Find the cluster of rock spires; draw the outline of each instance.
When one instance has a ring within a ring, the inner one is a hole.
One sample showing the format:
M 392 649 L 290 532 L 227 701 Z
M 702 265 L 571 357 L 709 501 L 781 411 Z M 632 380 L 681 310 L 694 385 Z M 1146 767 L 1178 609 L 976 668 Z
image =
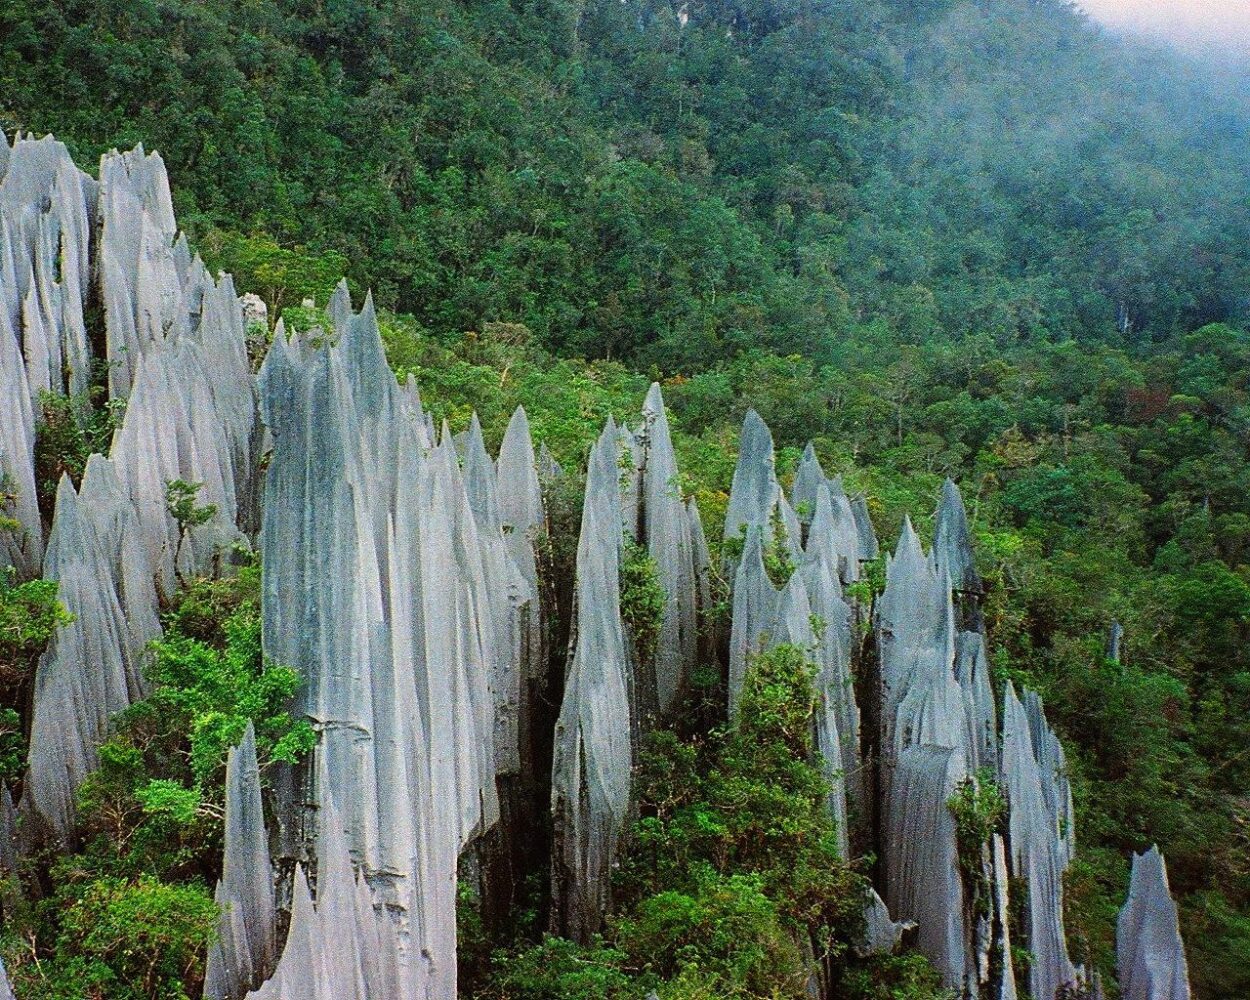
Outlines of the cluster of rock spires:
M 99 183 L 77 169 L 60 142 L 19 138 L 0 160 L 0 402 L 5 416 L 0 433 L 0 470 L 13 530 L 0 533 L 0 548 L 20 575 L 53 579 L 74 622 L 59 631 L 37 667 L 29 772 L 21 807 L 32 823 L 62 841 L 72 835 L 75 788 L 92 769 L 110 719 L 144 693 L 143 648 L 159 631 L 156 604 L 185 578 L 210 571 L 232 544 L 247 545 L 244 531 L 254 520 L 253 496 L 259 452 L 257 407 L 237 299 L 229 277 L 214 280 L 177 235 L 164 164 L 141 149 L 102 158 Z M 62 475 L 46 549 L 35 484 L 34 447 L 47 395 L 65 397 L 75 420 L 88 419 L 93 370 L 107 366 L 109 406 L 115 414 L 126 408 L 107 455 L 91 455 L 78 488 Z M 165 493 L 171 481 L 201 484 L 195 502 L 212 516 L 188 530 L 171 515 Z M 104 343 L 90 339 L 83 314 L 96 300 L 104 304 Z
M 288 336 L 280 322 L 258 378 L 247 359 L 245 314 L 228 276 L 213 279 L 178 234 L 163 163 L 141 149 L 102 158 L 98 182 L 76 168 L 57 141 L 0 141 L 0 458 L 6 528 L 0 532 L 0 567 L 54 580 L 73 621 L 60 629 L 37 667 L 29 770 L 18 807 L 0 788 L 0 868 L 13 869 L 18 851 L 39 841 L 72 842 L 76 788 L 91 771 L 112 717 L 145 694 L 144 650 L 159 633 L 158 604 L 194 576 L 228 571 L 234 549 L 255 546 L 262 552 L 264 653 L 302 676 L 293 711 L 314 724 L 317 748 L 299 767 L 273 767 L 271 802 L 263 797 L 255 736 L 249 729 L 228 759 L 220 925 L 203 994 L 213 1000 L 374 1000 L 455 996 L 456 867 L 467 850 L 515 821 L 517 786 L 547 768 L 541 747 L 551 737 L 553 929 L 584 940 L 598 930 L 611 904 L 610 880 L 635 808 L 631 778 L 641 735 L 679 710 L 693 667 L 722 655 L 732 714 L 753 655 L 783 642 L 810 650 L 818 669 L 814 738 L 830 784 L 829 807 L 845 851 L 872 845 L 880 858 L 864 950 L 889 950 L 909 935 L 963 996 L 1015 998 L 1012 935 L 1034 955 L 1024 988 L 1037 1000 L 1075 983 L 1096 996 L 1099 984 L 1070 962 L 1064 937 L 1062 883 L 1074 851 L 1073 808 L 1061 749 L 1035 693 L 1007 687 L 996 702 L 981 629 L 981 592 L 964 505 L 953 482 L 944 487 L 928 554 L 909 521 L 887 562 L 885 590 L 870 609 L 860 574 L 879 549 L 866 501 L 827 476 L 809 445 L 787 497 L 776 475 L 772 434 L 754 411 L 747 414 L 725 522 L 724 566 L 733 608 L 727 652 L 700 626 L 712 599 L 713 568 L 696 505 L 683 495 L 661 391 L 653 385 L 635 430 L 609 422 L 589 455 L 562 700 L 555 724 L 537 705 L 549 658 L 543 482 L 564 474 L 544 448 L 536 455 L 525 412 L 518 409 L 492 462 L 476 419 L 458 440 L 425 413 L 414 384 L 398 385 L 387 366 L 371 300 L 357 313 L 343 284 L 328 303 L 329 329 Z M 1184 955 L 1161 856 L 1138 856 L 1119 929 L 1119 980 L 1128 1000 L 1189 997 Z M 35 471 L 35 442 L 45 419 L 46 394 L 63 398 L 80 422 L 103 403 L 123 414 L 107 455 L 92 455 L 78 485 L 62 476 L 47 531 Z M 666 603 L 654 651 L 637 649 L 621 613 L 621 570 L 638 546 L 653 558 Z M 992 782 L 1003 791 L 1008 817 L 986 842 L 969 845 L 949 804 L 955 794 Z M 166 492 L 174 481 L 197 484 L 204 524 L 179 523 Z M 865 657 L 859 636 L 871 619 L 877 658 Z M 1009 889 L 1028 896 L 1021 920 L 1011 917 Z M 12 995 L 0 965 L 0 1000 Z M 85 320 L 98 306 L 103 332 Z

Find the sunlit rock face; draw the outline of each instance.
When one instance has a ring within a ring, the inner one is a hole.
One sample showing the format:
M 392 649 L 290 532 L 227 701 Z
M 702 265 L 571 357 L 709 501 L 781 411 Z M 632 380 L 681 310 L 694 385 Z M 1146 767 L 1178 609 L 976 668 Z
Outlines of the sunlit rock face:
M 455 988 L 455 884 L 457 859 L 466 844 L 498 819 L 497 776 L 517 764 L 516 696 L 526 584 L 509 555 L 481 454 L 467 460 L 477 511 L 447 430 L 436 444 L 413 392 L 397 385 L 385 361 L 371 301 L 357 315 L 337 308 L 341 326 L 317 348 L 280 331 L 260 372 L 263 411 L 273 442 L 264 501 L 264 639 L 267 655 L 296 669 L 304 679 L 296 706 L 319 733 L 314 759 L 290 775 L 280 803 L 283 854 L 320 863 L 321 806 L 332 791 L 346 842 L 373 901 L 393 920 L 398 990 L 369 996 L 451 995 Z M 297 982 L 285 956 L 274 979 Z M 317 920 L 335 902 L 318 888 Z
M 1191 995 L 1186 958 L 1180 934 L 1177 907 L 1170 894 L 1165 861 L 1156 846 L 1148 851 L 1134 856 L 1128 896 L 1119 916 L 1117 928 L 1117 965 L 1121 996 L 1126 1000 L 1189 1000 Z

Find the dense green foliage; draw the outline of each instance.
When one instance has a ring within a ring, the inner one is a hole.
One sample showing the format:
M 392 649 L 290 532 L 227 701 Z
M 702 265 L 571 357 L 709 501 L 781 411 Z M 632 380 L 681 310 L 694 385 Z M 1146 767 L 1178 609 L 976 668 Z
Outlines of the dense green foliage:
M 498 321 L 525 323 L 547 347 L 686 370 L 755 346 L 825 358 L 836 344 L 881 321 L 909 340 L 981 334 L 999 341 L 1119 337 L 1132 329 L 1159 338 L 1245 308 L 1248 118 L 1236 98 L 1176 59 L 1103 38 L 1064 0 L 767 3 L 637 0 L 246 2 L 239 0 L 40 0 L 0 7 L 0 123 L 59 134 L 86 163 L 107 148 L 142 142 L 161 151 L 171 167 L 179 216 L 209 256 L 279 307 L 328 289 L 342 269 L 439 336 Z
M 756 406 L 775 432 L 782 479 L 790 475 L 811 436 L 827 471 L 843 473 L 851 490 L 864 490 L 883 539 L 891 545 L 906 512 L 924 534 L 944 475 L 954 475 L 964 485 L 983 574 L 991 591 L 985 613 L 995 676 L 1039 689 L 1067 747 L 1077 801 L 1078 859 L 1069 875 L 1068 926 L 1076 956 L 1113 969 L 1114 923 L 1127 883 L 1129 852 L 1160 843 L 1181 901 L 1193 976 L 1202 997 L 1234 995 L 1246 989 L 1246 965 L 1227 956 L 1250 955 L 1250 843 L 1246 841 L 1247 739 L 1250 613 L 1250 424 L 1250 334 L 1217 324 L 1139 351 L 1072 344 L 997 346 L 986 340 L 901 346 L 886 332 L 846 347 L 834 364 L 822 366 L 804 357 L 751 353 L 664 385 L 683 475 L 715 543 L 733 470 L 737 426 L 747 405 Z M 593 435 L 579 425 L 638 413 L 647 381 L 607 362 L 554 361 L 533 343 L 483 355 L 481 337 L 470 335 L 438 346 L 423 400 L 464 427 L 457 399 L 486 400 L 488 438 L 497 446 L 509 410 L 520 402 L 569 465 Z M 1105 633 L 1114 619 L 1128 630 L 1121 663 L 1104 659 Z M 391 356 L 413 357 L 417 340 L 405 341 L 384 316 Z M 880 563 L 870 565 L 861 598 L 880 588 Z
M 667 597 L 659 578 L 659 571 L 655 560 L 644 547 L 627 539 L 620 570 L 620 609 L 621 619 L 631 641 L 634 654 L 640 663 L 650 664 L 655 655 L 665 616 Z
M 806 650 L 783 645 L 752 660 L 735 721 L 689 741 L 663 729 L 650 734 L 643 751 L 637 781 L 641 813 L 617 882 L 617 913 L 611 917 L 606 937 L 587 948 L 553 937 L 497 953 L 478 983 L 467 984 L 473 995 L 504 1000 L 562 1000 L 579 997 L 641 998 L 653 990 L 664 1000 L 806 997 L 810 975 L 820 972 L 846 982 L 850 997 L 898 996 L 899 1000 L 938 1000 L 944 996 L 932 970 L 914 957 L 866 963 L 854 957 L 850 947 L 862 931 L 862 906 L 867 883 L 848 860 L 840 856 L 812 736 L 813 670 Z M 895 994 L 880 992 L 894 984 L 906 987 Z
M 307 721 L 293 721 L 286 708 L 298 678 L 290 669 L 265 662 L 260 651 L 259 570 L 245 566 L 236 578 L 191 582 L 165 612 L 163 637 L 153 643 L 148 672 L 152 693 L 116 718 L 111 736 L 99 747 L 99 769 L 84 782 L 78 793 L 78 849 L 62 856 L 56 849 L 27 859 L 19 876 L 23 898 L 10 900 L 0 945 L 19 996 L 33 1000 L 176 1000 L 194 996 L 202 978 L 207 945 L 216 927 L 217 910 L 209 890 L 220 870 L 222 802 L 226 754 L 253 722 L 262 767 L 276 760 L 293 761 L 312 747 L 313 733 Z
M 0 703 L 0 782 L 8 783 L 18 778 L 25 768 L 26 742 L 20 713 L 15 706 L 22 704 L 33 682 L 36 663 L 58 626 L 69 623 L 73 618 L 57 600 L 58 584 L 54 581 L 39 579 L 16 583 L 12 573 L 0 570 L 0 693 L 3 699 Z

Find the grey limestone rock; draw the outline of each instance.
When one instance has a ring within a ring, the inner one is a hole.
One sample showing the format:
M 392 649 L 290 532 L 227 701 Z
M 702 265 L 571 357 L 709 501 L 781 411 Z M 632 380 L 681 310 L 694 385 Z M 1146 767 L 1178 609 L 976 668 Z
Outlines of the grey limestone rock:
M 14 996 L 7 976 L 7 972 L 2 961 L 0 961 L 0 1000 L 14 1000 Z
M 1041 712 L 1041 702 L 1029 691 L 1022 703 L 1009 681 L 1004 700 L 1001 773 L 1009 808 L 1009 844 L 1012 875 L 1027 884 L 1026 945 L 1032 953 L 1030 991 L 1033 996 L 1052 996 L 1062 986 L 1076 982 L 1079 977 L 1068 956 L 1063 923 L 1063 875 L 1071 859 L 1074 842 L 1070 791 L 1063 773 L 1062 753 Z
M 980 594 L 983 589 L 982 582 L 975 566 L 975 558 L 963 500 L 958 487 L 948 478 L 944 483 L 940 502 L 936 513 L 933 550 L 938 567 L 947 573 L 955 590 L 964 593 Z
M 24 579 L 38 575 L 43 555 L 42 525 L 37 503 L 34 463 L 36 428 L 36 414 L 20 346 L 3 309 L 0 307 L 0 412 L 6 415 L 0 423 L 0 492 L 5 498 L 0 504 L 0 514 L 16 522 L 17 526 L 11 530 L 0 528 L 0 567 L 13 566 Z
M 868 507 L 866 498 L 862 496 L 851 499 L 851 507 L 859 539 L 860 559 L 865 560 L 876 560 L 879 555 L 879 545 Z
M 557 478 L 563 475 L 563 469 L 548 448 L 544 441 L 540 446 L 538 462 L 540 480 L 549 480 Z
M 622 542 L 618 432 L 611 420 L 591 453 L 577 560 L 575 631 L 563 702 L 556 727 L 552 785 L 552 809 L 556 827 L 554 924 L 566 933 L 583 941 L 598 930 L 609 900 L 611 874 L 630 809 L 633 726 L 631 719 L 631 670 L 619 609 L 619 561 Z
M 223 873 L 214 897 L 220 910 L 217 939 L 209 950 L 204 990 L 204 1000 L 238 1000 L 269 977 L 276 963 L 277 951 L 273 871 L 264 818 L 254 732 L 250 721 L 240 744 L 229 752 L 226 777 Z
M 659 710 L 662 714 L 670 711 L 696 660 L 698 652 L 698 594 L 692 521 L 698 519 L 697 509 L 685 505 L 682 499 L 677 466 L 660 386 L 652 384 L 643 409 L 644 422 L 639 435 L 642 445 L 642 531 L 648 551 L 656 563 L 659 580 L 665 591 L 665 607 L 653 668 Z
M 366 880 L 353 871 L 347 836 L 333 803 L 326 799 L 318 845 L 317 891 L 315 905 L 302 864 L 295 867 L 290 923 L 285 945 L 273 976 L 248 996 L 249 1000 L 387 1000 L 412 997 L 454 996 L 454 968 L 451 975 L 450 993 L 432 991 L 430 955 L 411 955 L 405 965 L 396 958 L 413 944 L 407 940 L 403 924 L 397 926 L 384 908 L 378 908 Z
M 955 819 L 946 805 L 958 784 L 969 776 L 965 760 L 957 748 L 912 744 L 899 755 L 896 775 L 891 782 L 886 851 L 891 860 L 887 872 L 887 900 L 891 912 L 900 919 L 914 921 L 918 928 L 918 948 L 934 963 L 948 988 L 964 989 L 975 970 L 971 968 L 964 912 L 965 899 L 958 858 Z
M 49 136 L 40 140 L 18 139 L 9 154 L 7 170 L 0 184 L 0 311 L 4 317 L 0 324 L 13 333 L 20 342 L 31 399 L 41 390 L 83 398 L 90 379 L 90 350 L 82 312 L 90 291 L 92 223 L 95 214 L 98 184 L 74 165 L 65 146 Z
M 537 707 L 532 703 L 531 686 L 543 680 L 547 657 L 546 620 L 539 569 L 539 547 L 544 544 L 547 530 L 539 471 L 525 410 L 519 406 L 508 423 L 495 466 L 496 490 L 500 527 L 506 548 L 529 593 L 529 603 L 522 609 L 519 678 L 521 693 L 518 722 L 521 765 L 524 772 L 534 757 L 533 743 L 537 722 L 533 715 Z
M 986 658 L 983 637 L 979 632 L 961 631 L 956 636 L 956 679 L 963 697 L 967 730 L 971 738 L 969 743 L 970 765 L 974 771 L 983 768 L 996 770 L 998 759 L 998 728 L 994 694 L 991 682 L 989 665 Z
M 1107 660 L 1118 663 L 1121 659 L 1121 652 L 1124 636 L 1123 626 L 1118 621 L 1114 621 L 1109 628 L 1106 652 Z
M 815 511 L 817 496 L 826 483 L 826 478 L 812 443 L 808 442 L 796 471 L 791 491 L 791 502 L 802 524 L 806 526 L 810 523 Z
M 511 700 L 514 598 L 524 579 L 505 552 L 503 533 L 481 527 L 447 433 L 437 446 L 412 386 L 397 386 L 385 360 L 370 299 L 359 313 L 343 318 L 337 342 L 308 343 L 277 335 L 260 375 L 261 405 L 274 444 L 265 481 L 263 627 L 266 654 L 300 672 L 304 680 L 293 709 L 311 721 L 319 736 L 314 760 L 281 779 L 281 854 L 318 864 L 318 920 L 331 896 L 323 895 L 317 818 L 333 789 L 348 848 L 380 911 L 393 914 L 397 938 L 378 947 L 394 958 L 399 983 L 388 999 L 455 994 L 455 875 L 458 856 L 468 842 L 494 823 L 499 813 L 496 783 L 499 746 L 514 747 L 515 720 L 498 729 L 496 707 Z M 290 985 L 298 967 L 284 958 L 266 996 L 309 996 Z M 485 507 L 486 523 L 500 515 Z M 488 581 L 509 578 L 503 589 Z
M 876 954 L 889 954 L 898 946 L 906 932 L 915 928 L 914 922 L 908 921 L 894 922 L 885 903 L 874 889 L 870 889 L 867 903 L 864 910 L 866 925 L 864 937 L 855 950 L 862 956 L 868 956 Z
M 109 513 L 104 509 L 87 510 L 67 476 L 59 485 L 53 526 L 44 567 L 44 576 L 59 583 L 58 598 L 75 619 L 58 629 L 37 666 L 28 774 L 22 804 L 55 839 L 65 841 L 71 837 L 75 812 L 75 793 L 80 783 L 96 766 L 98 745 L 105 739 L 111 718 L 143 693 L 142 674 L 134 652 L 131 627 L 114 586 L 115 570 L 110 554 L 103 549 L 93 518 Z
M 830 810 L 839 825 L 839 836 L 844 852 L 848 850 L 847 800 L 863 809 L 867 804 L 859 751 L 860 715 L 855 696 L 851 664 L 853 637 L 852 610 L 843 598 L 836 565 L 815 536 L 819 524 L 814 523 L 809 537 L 808 552 L 798 571 L 804 582 L 812 615 L 824 626 L 815 639 L 814 655 L 817 667 L 816 690 L 818 698 L 817 723 L 817 745 L 825 760 L 831 791 Z
M 908 519 L 893 554 L 887 560 L 887 584 L 875 610 L 880 660 L 880 703 L 883 763 L 888 772 L 898 751 L 909 742 L 926 742 L 915 728 L 918 718 L 901 718 L 901 706 L 910 694 L 909 710 L 914 713 L 928 710 L 931 724 L 928 741 L 948 747 L 967 746 L 957 733 L 965 727 L 962 700 L 954 675 L 954 616 L 949 583 L 945 572 L 939 570 L 931 554 L 926 557 L 918 537 Z M 933 715 L 936 699 L 941 701 L 943 712 Z M 958 704 L 958 715 L 953 714 L 953 706 Z
M 99 203 L 100 225 L 99 266 L 105 315 L 110 399 L 125 399 L 137 375 L 140 357 L 163 343 L 168 335 L 186 328 L 187 312 L 174 246 L 177 231 L 165 167 L 158 153 L 147 155 L 141 145 L 123 154 L 115 150 L 101 158 Z
M 729 539 L 743 537 L 749 524 L 766 529 L 781 492 L 775 476 L 775 459 L 771 432 L 754 409 L 747 411 L 740 436 L 738 461 L 735 468 L 726 515 L 724 538 Z
M 1177 907 L 1170 894 L 1165 862 L 1157 847 L 1134 856 L 1128 896 L 1119 916 L 1117 928 L 1117 967 L 1121 996 L 1126 1000 L 1189 1000 L 1191 995 L 1187 964 L 1179 927 Z
M 762 529 L 755 523 L 747 525 L 743 553 L 735 574 L 729 654 L 728 694 L 730 716 L 736 712 L 750 658 L 762 650 L 764 639 L 773 625 L 777 604 L 778 594 L 767 574 L 763 560 Z

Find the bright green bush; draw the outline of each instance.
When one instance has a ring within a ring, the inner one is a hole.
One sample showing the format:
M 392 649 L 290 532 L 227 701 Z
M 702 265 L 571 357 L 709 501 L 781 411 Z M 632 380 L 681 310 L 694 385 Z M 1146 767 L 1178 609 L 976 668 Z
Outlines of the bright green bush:
M 656 561 L 645 547 L 627 539 L 624 546 L 620 570 L 620 613 L 622 622 L 628 632 L 640 664 L 649 664 L 654 659 L 666 612 L 667 594 L 660 580 Z

